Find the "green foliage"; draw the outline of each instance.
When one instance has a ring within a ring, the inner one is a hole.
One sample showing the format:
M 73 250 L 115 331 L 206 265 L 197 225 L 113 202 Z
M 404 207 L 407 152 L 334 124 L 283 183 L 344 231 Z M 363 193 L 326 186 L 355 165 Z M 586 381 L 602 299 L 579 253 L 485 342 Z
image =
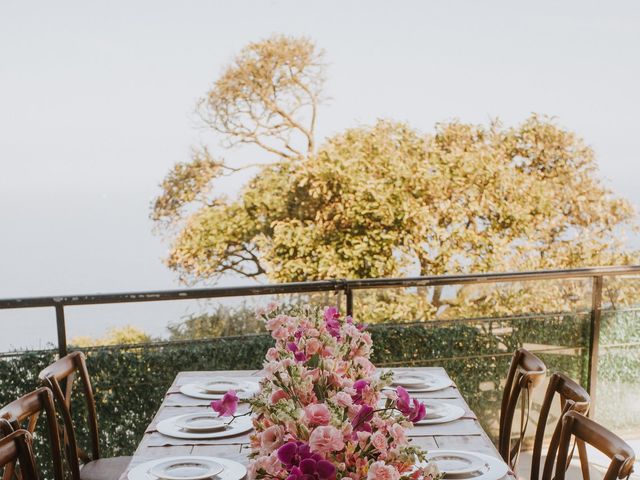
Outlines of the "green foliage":
M 422 276 L 464 272 L 519 271 L 630 263 L 636 256 L 624 243 L 622 232 L 635 224 L 631 204 L 610 192 L 598 178 L 594 152 L 577 136 L 544 116 L 532 115 L 517 126 L 506 127 L 495 121 L 485 126 L 445 121 L 427 135 L 404 123 L 387 120 L 339 132 L 315 147 L 314 130 L 324 77 L 323 55 L 308 39 L 276 36 L 246 46 L 228 66 L 199 104 L 205 126 L 220 134 L 226 146 L 248 143 L 259 147 L 266 160 L 232 199 L 215 195 L 215 180 L 239 169 L 199 153 L 190 164 L 179 164 L 166 179 L 151 218 L 171 224 L 173 242 L 167 262 L 186 281 L 212 280 L 228 272 L 279 281 L 400 276 L 418 271 Z M 512 314 L 522 301 L 508 289 L 499 294 L 469 285 L 444 298 L 441 288 L 408 306 L 406 295 L 395 295 L 396 308 L 385 311 L 395 317 L 455 318 L 486 309 L 488 314 Z M 537 288 L 529 288 L 529 305 L 535 312 L 568 310 L 571 305 L 563 291 L 544 294 Z M 386 302 L 369 299 L 376 312 Z
M 109 345 L 121 345 L 147 343 L 152 341 L 152 337 L 147 334 L 142 330 L 132 325 L 127 325 L 120 327 L 114 327 L 109 329 L 104 337 L 100 338 L 96 338 L 85 336 L 74 337 L 69 342 L 72 346 L 82 348 L 94 346 Z
M 176 323 L 168 324 L 169 340 L 187 340 L 240 335 L 264 332 L 264 322 L 256 316 L 255 310 L 243 304 L 237 307 L 228 307 L 220 304 L 213 312 L 191 315 Z

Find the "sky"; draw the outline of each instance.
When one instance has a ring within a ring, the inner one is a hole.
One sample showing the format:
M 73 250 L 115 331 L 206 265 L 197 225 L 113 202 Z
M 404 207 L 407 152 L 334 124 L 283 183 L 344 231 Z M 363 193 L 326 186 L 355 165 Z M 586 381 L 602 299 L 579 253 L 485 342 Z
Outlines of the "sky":
M 160 182 L 174 163 L 188 160 L 191 146 L 207 142 L 215 152 L 229 158 L 248 158 L 249 152 L 222 151 L 215 139 L 199 126 L 193 113 L 196 100 L 205 93 L 226 65 L 243 46 L 276 33 L 308 36 L 325 50 L 328 64 L 326 92 L 332 99 L 319 111 L 319 139 L 383 117 L 407 122 L 425 133 L 433 130 L 435 123 L 453 119 L 482 124 L 498 116 L 507 126 L 519 123 L 533 111 L 554 116 L 559 124 L 578 133 L 596 152 L 601 177 L 612 190 L 640 206 L 638 149 L 640 92 L 640 3 L 633 1 L 401 1 L 183 1 L 140 0 L 31 2 L 0 0 L 0 298 L 179 288 L 178 277 L 161 262 L 169 246 L 153 232 L 148 215 Z M 163 334 L 166 323 L 203 307 L 194 303 L 176 303 L 68 308 L 69 335 L 100 335 L 105 328 L 133 323 L 156 335 Z M 56 338 L 52 311 L 34 311 L 0 311 L 0 325 L 22 325 L 0 336 L 0 351 L 11 347 L 43 346 Z M 242 184 L 239 180 L 223 187 L 231 194 Z M 243 284 L 241 279 L 227 278 L 225 284 Z

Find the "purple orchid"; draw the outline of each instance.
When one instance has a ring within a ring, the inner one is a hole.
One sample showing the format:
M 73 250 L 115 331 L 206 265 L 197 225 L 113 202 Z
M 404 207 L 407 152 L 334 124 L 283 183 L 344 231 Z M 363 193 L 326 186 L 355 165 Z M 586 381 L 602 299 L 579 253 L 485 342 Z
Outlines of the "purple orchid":
M 356 381 L 353 385 L 353 387 L 356 391 L 355 395 L 352 395 L 353 402 L 356 404 L 361 404 L 363 399 L 363 393 L 364 389 L 370 385 L 370 381 L 362 379 Z
M 397 387 L 396 391 L 398 397 L 396 401 L 396 406 L 399 411 L 408 418 L 411 422 L 415 423 L 423 419 L 426 415 L 426 408 L 424 404 L 416 399 L 411 399 L 407 391 L 402 387 Z
M 365 404 L 361 406 L 360 410 L 357 413 L 352 420 L 353 431 L 354 435 L 359 431 L 364 431 L 371 432 L 372 430 L 371 426 L 369 422 L 374 416 L 374 409 L 370 406 Z
M 340 338 L 340 324 L 339 319 L 340 315 L 338 311 L 337 307 L 326 307 L 324 314 L 325 325 L 329 334 L 335 338 Z
M 230 390 L 219 400 L 215 400 L 211 402 L 211 408 L 215 411 L 221 416 L 232 416 L 236 413 L 239 400 L 236 394 L 235 390 Z
M 286 480 L 328 480 L 334 477 L 336 472 L 336 467 L 330 462 L 323 459 L 318 460 L 310 458 L 305 459 L 300 461 L 299 466 L 292 467 Z
M 306 361 L 307 360 L 307 356 L 303 351 L 299 350 L 298 346 L 293 342 L 291 342 L 287 344 L 287 349 L 293 353 L 294 355 L 295 360 L 302 363 Z

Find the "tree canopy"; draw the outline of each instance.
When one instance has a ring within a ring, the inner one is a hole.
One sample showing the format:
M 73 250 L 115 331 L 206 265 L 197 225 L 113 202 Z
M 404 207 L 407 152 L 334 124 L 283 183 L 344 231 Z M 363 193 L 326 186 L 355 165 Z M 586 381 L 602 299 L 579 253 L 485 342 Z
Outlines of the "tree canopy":
M 498 120 L 483 126 L 454 121 L 437 124 L 433 132 L 423 133 L 404 123 L 386 120 L 352 128 L 326 139 L 317 147 L 314 137 L 317 107 L 322 98 L 324 74 L 323 56 L 309 40 L 278 36 L 247 46 L 230 65 L 198 105 L 207 126 L 221 134 L 225 147 L 249 142 L 263 149 L 265 161 L 236 196 L 230 199 L 215 194 L 215 182 L 242 168 L 214 158 L 206 148 L 195 151 L 191 162 L 177 164 L 164 180 L 151 217 L 171 233 L 173 241 L 167 263 L 186 281 L 214 280 L 228 272 L 282 282 L 337 278 L 353 278 L 544 269 L 609 264 L 628 263 L 633 253 L 626 249 L 622 234 L 634 224 L 634 212 L 627 201 L 614 195 L 599 179 L 593 150 L 574 134 L 547 117 L 534 114 L 516 126 L 503 126 Z M 442 292 L 436 289 L 429 301 L 437 311 L 443 301 Z

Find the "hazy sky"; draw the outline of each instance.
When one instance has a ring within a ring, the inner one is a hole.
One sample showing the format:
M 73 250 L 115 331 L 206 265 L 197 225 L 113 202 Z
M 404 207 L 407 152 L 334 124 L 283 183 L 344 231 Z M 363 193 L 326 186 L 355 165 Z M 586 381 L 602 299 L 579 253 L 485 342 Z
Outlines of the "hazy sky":
M 326 51 L 329 64 L 326 92 L 333 100 L 320 111 L 319 137 L 383 117 L 406 121 L 426 132 L 437 122 L 454 118 L 470 122 L 485 122 L 499 116 L 507 125 L 520 122 L 533 111 L 556 116 L 559 123 L 579 133 L 596 151 L 602 175 L 614 190 L 640 205 L 638 148 L 640 93 L 640 2 L 542 1 L 538 2 L 488 1 L 321 1 L 177 1 L 31 2 L 0 0 L 0 297 L 176 288 L 178 279 L 160 262 L 167 248 L 151 231 L 148 208 L 160 181 L 174 162 L 187 160 L 190 146 L 204 140 L 192 114 L 195 100 L 204 93 L 233 55 L 246 43 L 277 33 L 309 36 Z M 71 309 L 69 336 L 100 332 L 105 326 L 136 323 L 159 335 L 168 320 L 198 308 L 177 303 L 155 306 Z M 0 311 L 0 322 L 19 321 L 31 328 L 30 345 L 54 339 L 50 312 L 30 313 Z M 0 340 L 0 347 L 26 344 L 24 333 Z

